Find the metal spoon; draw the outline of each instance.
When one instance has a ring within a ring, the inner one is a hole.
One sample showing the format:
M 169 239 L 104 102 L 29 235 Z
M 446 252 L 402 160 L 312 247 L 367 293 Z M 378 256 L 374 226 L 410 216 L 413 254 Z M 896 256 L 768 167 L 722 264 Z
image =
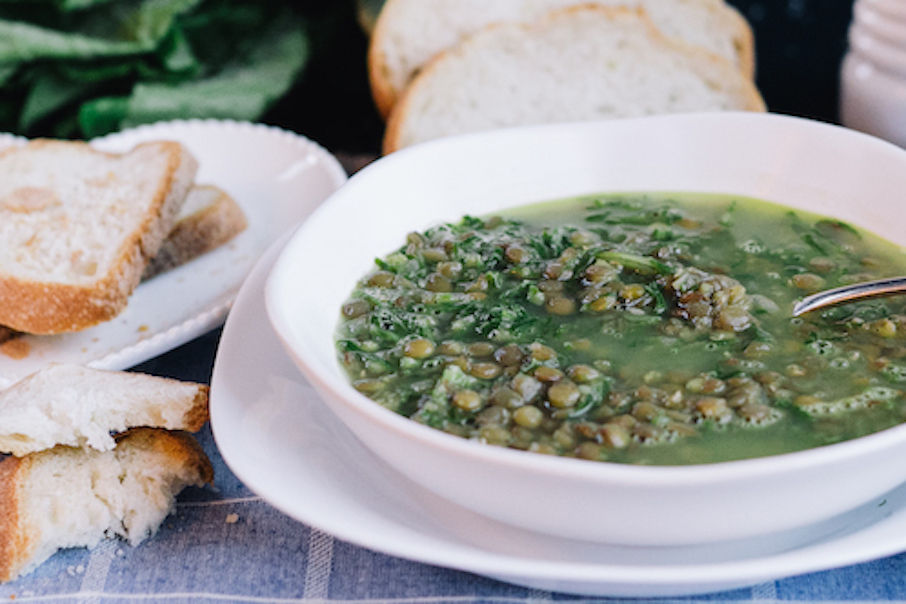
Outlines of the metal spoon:
M 863 299 L 894 295 L 906 292 L 906 277 L 895 277 L 853 284 L 819 292 L 807 296 L 794 305 L 792 315 L 796 317 L 810 311 Z

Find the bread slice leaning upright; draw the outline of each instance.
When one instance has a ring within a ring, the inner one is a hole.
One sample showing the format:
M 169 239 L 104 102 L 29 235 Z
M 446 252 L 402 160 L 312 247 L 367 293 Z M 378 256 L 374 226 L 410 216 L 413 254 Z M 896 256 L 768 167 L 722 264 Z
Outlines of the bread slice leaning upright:
M 241 207 L 228 193 L 213 185 L 195 185 L 190 191 L 177 217 L 177 222 L 155 256 L 145 268 L 141 279 L 149 279 L 159 274 L 169 271 L 225 244 L 247 228 L 247 219 Z
M 136 545 L 156 532 L 165 517 L 174 510 L 176 495 L 188 486 L 202 486 L 213 481 L 213 469 L 205 453 L 190 434 L 151 428 L 138 428 L 120 436 L 116 447 L 109 452 L 61 446 L 22 457 L 9 457 L 0 462 L 0 582 L 9 581 L 34 569 L 61 548 L 95 546 L 104 538 L 121 537 Z
M 138 284 L 147 261 L 155 255 L 171 228 L 197 172 L 197 163 L 188 150 L 176 142 L 146 142 L 123 154 L 104 153 L 77 141 L 38 140 L 0 152 L 0 324 L 18 331 L 36 334 L 52 334 L 81 330 L 111 319 L 125 308 L 128 298 Z
M 412 82 L 390 116 L 384 138 L 384 153 L 424 141 L 463 133 L 530 124 L 597 120 L 680 112 L 728 110 L 765 111 L 765 104 L 753 82 L 725 59 L 697 47 L 665 37 L 651 22 L 644 10 L 585 5 L 556 11 L 531 24 L 504 24 L 490 26 L 435 58 Z

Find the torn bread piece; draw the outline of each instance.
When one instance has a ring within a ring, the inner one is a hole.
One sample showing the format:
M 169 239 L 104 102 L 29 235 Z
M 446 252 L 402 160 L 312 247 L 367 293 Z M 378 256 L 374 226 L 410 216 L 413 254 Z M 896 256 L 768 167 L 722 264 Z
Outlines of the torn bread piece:
M 142 279 L 146 280 L 182 265 L 229 242 L 247 228 L 247 219 L 241 207 L 228 193 L 213 185 L 196 185 L 190 191 L 177 218 L 177 222 L 158 252 L 145 268 Z
M 542 18 L 549 12 L 583 4 L 645 9 L 658 29 L 670 38 L 700 47 L 729 61 L 750 79 L 754 78 L 755 54 L 754 36 L 751 26 L 738 11 L 723 0 L 493 0 L 388 0 L 378 18 L 368 51 L 369 78 L 375 103 L 382 116 L 387 117 L 413 78 L 437 55 L 457 45 L 470 36 L 495 23 L 531 23 Z M 577 38 L 568 43 L 581 46 L 585 39 Z
M 108 451 L 116 445 L 113 434 L 134 427 L 152 427 L 198 432 L 209 417 L 207 385 L 131 372 L 94 369 L 74 364 L 55 363 L 49 365 L 0 392 L 0 452 L 21 456 L 62 445 Z
M 8 457 L 0 463 L 0 582 L 9 581 L 32 570 L 62 548 L 96 546 L 103 538 L 122 537 L 134 546 L 155 533 L 164 519 L 174 510 L 176 497 L 186 486 L 202 486 L 213 482 L 213 469 L 207 456 L 192 436 L 186 433 L 149 428 L 140 428 L 121 434 L 114 450 L 102 451 L 61 446 L 22 457 Z
M 149 259 L 155 256 L 172 227 L 195 177 L 198 162 L 180 143 L 162 141 L 144 143 L 123 154 L 105 153 L 79 141 L 37 140 L 0 151 L 0 324 L 18 331 L 36 334 L 50 334 L 78 331 L 111 319 L 124 309 Z
M 731 110 L 765 111 L 765 104 L 754 83 L 726 60 L 699 48 L 667 38 L 653 25 L 644 10 L 585 5 L 556 11 L 531 24 L 503 24 L 491 26 L 438 56 L 414 79 L 391 114 L 384 137 L 385 154 L 413 144 L 462 133 L 533 124 L 586 121 L 681 112 Z

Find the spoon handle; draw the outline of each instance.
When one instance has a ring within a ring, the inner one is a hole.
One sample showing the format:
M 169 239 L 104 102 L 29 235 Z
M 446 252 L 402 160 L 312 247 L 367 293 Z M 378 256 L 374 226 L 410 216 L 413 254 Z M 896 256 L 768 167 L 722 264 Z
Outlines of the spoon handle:
M 868 298 L 888 296 L 906 292 L 906 277 L 895 277 L 854 284 L 823 291 L 807 296 L 794 305 L 792 314 L 795 317 L 808 312 L 822 308 Z

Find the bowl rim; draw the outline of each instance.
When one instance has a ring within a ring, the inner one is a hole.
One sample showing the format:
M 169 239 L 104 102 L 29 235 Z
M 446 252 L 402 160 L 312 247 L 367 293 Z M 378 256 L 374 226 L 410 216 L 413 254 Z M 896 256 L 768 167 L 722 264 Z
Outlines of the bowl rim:
M 342 376 L 336 356 L 327 365 L 306 342 L 296 340 L 279 302 L 281 287 L 291 273 L 294 252 L 309 231 L 318 230 L 321 216 L 333 205 L 341 203 L 365 181 L 389 165 L 408 162 L 410 157 L 466 145 L 480 144 L 482 140 L 502 138 L 589 127 L 588 121 L 515 127 L 453 136 L 407 147 L 376 160 L 352 176 L 346 184 L 335 192 L 299 226 L 276 261 L 265 283 L 265 305 L 270 322 L 282 344 L 302 372 L 325 397 L 330 408 L 339 400 L 348 409 L 398 436 L 481 464 L 496 463 L 541 475 L 547 474 L 635 487 L 698 486 L 714 483 L 741 482 L 767 476 L 792 475 L 804 469 L 828 466 L 906 444 L 906 423 L 850 440 L 798 451 L 760 457 L 703 464 L 679 465 L 639 465 L 551 456 L 480 443 L 422 425 L 380 405 L 359 392 Z M 906 150 L 873 136 L 837 125 L 806 118 L 780 114 L 726 111 L 722 112 L 700 112 L 637 117 L 591 123 L 603 125 L 619 122 L 693 122 L 700 120 L 723 122 L 757 123 L 771 121 L 852 139 L 876 148 L 880 153 L 898 153 L 906 166 Z

